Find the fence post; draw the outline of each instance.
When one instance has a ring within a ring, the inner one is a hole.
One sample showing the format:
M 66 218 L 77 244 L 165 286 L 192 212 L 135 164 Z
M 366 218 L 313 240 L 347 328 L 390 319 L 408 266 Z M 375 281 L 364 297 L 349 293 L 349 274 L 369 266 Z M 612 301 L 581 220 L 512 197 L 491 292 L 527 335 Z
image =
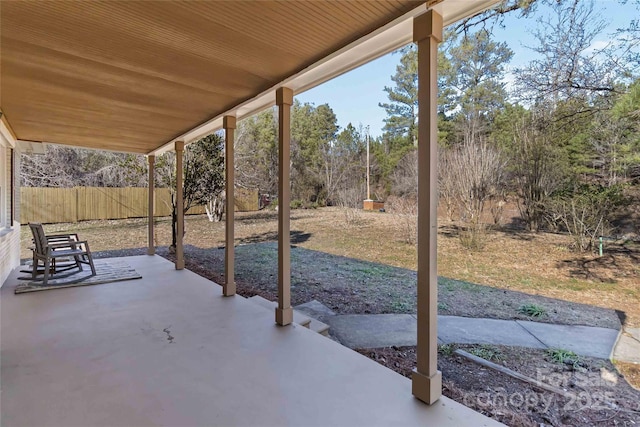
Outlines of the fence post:
M 75 195 L 75 201 L 76 201 L 75 206 L 75 210 L 74 221 L 72 222 L 76 223 L 78 222 L 79 202 L 79 187 L 75 187 L 73 188 Z

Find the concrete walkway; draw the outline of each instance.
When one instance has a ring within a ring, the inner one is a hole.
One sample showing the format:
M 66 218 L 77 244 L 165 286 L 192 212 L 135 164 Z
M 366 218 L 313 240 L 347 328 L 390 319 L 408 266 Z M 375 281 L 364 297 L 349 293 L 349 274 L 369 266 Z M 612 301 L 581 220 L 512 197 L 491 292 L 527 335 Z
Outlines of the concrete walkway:
M 560 348 L 572 351 L 579 355 L 624 361 L 634 363 L 640 363 L 640 330 L 630 329 L 622 333 L 617 330 L 608 328 L 553 324 L 516 320 L 506 320 L 449 316 L 438 316 L 438 337 L 440 343 L 509 345 L 536 348 Z M 345 346 L 352 348 L 371 348 L 393 346 L 407 346 L 416 345 L 416 316 L 408 314 L 382 314 L 378 315 L 337 315 L 324 317 L 323 322 L 330 324 L 330 334 Z
M 640 328 L 625 328 L 621 333 L 615 349 L 613 357 L 615 360 L 632 363 L 640 364 Z

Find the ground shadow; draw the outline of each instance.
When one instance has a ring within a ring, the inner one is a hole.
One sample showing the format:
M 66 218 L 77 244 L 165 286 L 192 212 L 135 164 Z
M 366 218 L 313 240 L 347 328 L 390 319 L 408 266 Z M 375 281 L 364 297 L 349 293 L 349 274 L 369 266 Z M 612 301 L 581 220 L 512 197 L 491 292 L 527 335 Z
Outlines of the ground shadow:
M 607 270 L 611 271 L 618 268 L 616 260 L 613 256 L 607 255 L 599 258 L 591 259 L 580 257 L 573 258 L 560 261 L 556 264 L 557 268 L 567 270 L 569 276 L 574 278 L 598 281 L 599 282 L 612 284 L 617 282 L 610 276 L 604 274 Z
M 140 248 L 118 249 L 113 250 L 93 251 L 92 252 L 93 259 L 104 258 L 125 257 L 130 256 L 147 255 L 147 247 L 142 247 Z
M 243 238 L 237 239 L 237 244 L 251 244 L 265 242 L 272 242 L 278 240 L 278 231 L 267 232 L 253 235 Z M 291 244 L 300 244 L 306 242 L 313 235 L 310 233 L 305 233 L 301 231 L 295 230 L 290 231 L 290 240 Z
M 536 234 L 522 229 L 516 229 L 509 226 L 502 226 L 499 230 L 506 234 L 509 238 L 520 241 L 526 241 L 528 242 L 536 240 Z
M 340 314 L 416 313 L 416 271 L 326 253 L 295 246 L 291 246 L 291 284 L 293 305 L 305 303 L 315 299 Z M 447 278 L 438 277 L 439 302 L 438 307 L 439 314 L 457 316 L 533 320 L 543 322 L 619 328 L 620 323 L 614 310 L 486 286 Z M 277 242 L 267 241 L 236 246 L 235 252 L 235 278 L 238 294 L 245 297 L 259 295 L 270 300 L 277 300 L 278 264 Z M 217 283 L 224 283 L 224 248 L 200 248 L 189 245 L 185 247 L 185 260 L 187 268 Z M 546 309 L 546 315 L 533 319 L 520 312 L 522 304 L 534 304 Z M 166 259 L 174 260 L 173 254 L 165 254 Z
M 441 237 L 439 236 L 450 238 L 459 238 L 460 232 L 461 227 L 453 223 L 451 223 L 444 225 L 440 225 L 438 228 L 438 236 Z
M 263 221 L 267 219 L 273 220 L 277 220 L 278 216 L 278 211 L 274 210 L 261 210 L 250 213 L 243 213 L 237 212 L 235 216 L 235 221 L 241 223 L 249 223 L 259 221 Z M 296 220 L 301 217 L 292 213 L 288 218 L 292 221 Z
M 569 276 L 574 278 L 590 280 L 611 284 L 616 283 L 616 277 L 619 272 L 624 270 L 619 263 L 624 262 L 630 262 L 634 264 L 640 263 L 640 253 L 631 249 L 623 244 L 608 245 L 603 256 L 594 256 L 591 254 L 578 254 L 574 257 L 560 261 L 556 265 L 558 268 L 567 270 Z

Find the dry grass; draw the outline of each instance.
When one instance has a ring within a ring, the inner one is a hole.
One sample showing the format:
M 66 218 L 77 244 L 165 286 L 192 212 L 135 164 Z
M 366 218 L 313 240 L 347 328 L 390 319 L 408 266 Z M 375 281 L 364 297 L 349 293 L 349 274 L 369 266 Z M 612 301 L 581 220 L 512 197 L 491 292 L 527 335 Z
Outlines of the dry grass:
M 471 282 L 620 310 L 626 314 L 626 326 L 640 327 L 640 248 L 639 244 L 613 247 L 601 259 L 594 255 L 579 255 L 568 250 L 570 239 L 566 236 L 546 233 L 534 234 L 512 231 L 490 231 L 484 250 L 476 252 L 463 249 L 455 225 L 443 220 L 439 230 L 439 275 Z M 292 212 L 291 231 L 296 236 L 295 243 L 301 247 L 410 269 L 416 269 L 416 256 L 415 247 L 404 242 L 392 215 L 362 211 L 356 224 L 338 208 L 325 208 L 316 210 L 296 210 Z M 146 219 L 132 219 L 113 221 L 89 221 L 76 224 L 57 224 L 44 226 L 48 233 L 59 231 L 75 231 L 90 242 L 93 251 L 146 247 L 147 234 Z M 236 244 L 274 240 L 277 235 L 277 213 L 272 211 L 237 213 Z M 205 216 L 192 216 L 187 219 L 185 244 L 201 248 L 224 246 L 224 223 L 210 223 Z M 170 222 L 168 218 L 158 218 L 156 222 L 156 244 L 163 247 L 170 243 Z M 23 258 L 28 258 L 29 231 L 26 225 L 23 229 Z

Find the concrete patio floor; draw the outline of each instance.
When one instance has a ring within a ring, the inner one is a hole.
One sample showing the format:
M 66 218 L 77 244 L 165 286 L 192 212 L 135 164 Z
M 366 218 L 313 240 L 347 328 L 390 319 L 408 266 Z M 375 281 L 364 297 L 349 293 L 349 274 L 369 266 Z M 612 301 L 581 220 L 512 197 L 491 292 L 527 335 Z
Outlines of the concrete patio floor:
M 499 424 L 445 397 L 430 407 L 413 398 L 409 380 L 361 355 L 298 325 L 275 326 L 273 314 L 241 297 L 222 297 L 219 286 L 187 270 L 176 271 L 171 263 L 158 256 L 137 256 L 124 259 L 144 278 L 140 280 L 14 295 L 17 271 L 13 272 L 0 291 L 1 331 L 0 343 L 1 373 L 0 426 L 21 426 L 319 426 L 346 425 L 351 426 L 398 425 L 445 426 L 478 426 Z

